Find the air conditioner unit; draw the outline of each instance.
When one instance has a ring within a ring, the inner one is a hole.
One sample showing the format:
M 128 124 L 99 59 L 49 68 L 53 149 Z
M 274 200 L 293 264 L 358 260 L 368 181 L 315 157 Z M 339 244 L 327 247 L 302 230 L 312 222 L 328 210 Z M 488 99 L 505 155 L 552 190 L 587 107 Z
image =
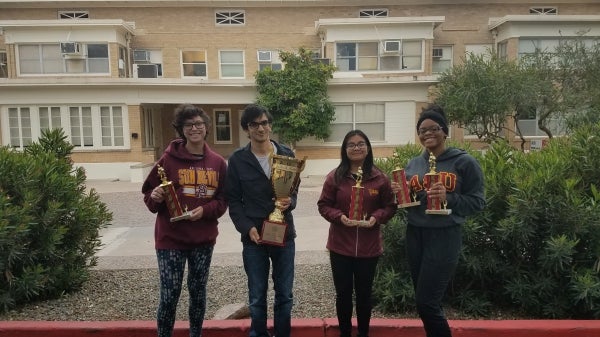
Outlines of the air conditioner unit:
M 442 58 L 443 56 L 443 49 L 441 48 L 433 48 L 432 55 L 433 58 Z
M 326 58 L 314 58 L 313 61 L 315 63 L 319 63 L 327 65 L 331 64 L 330 63 L 330 59 Z
M 400 52 L 401 46 L 401 41 L 397 40 L 386 40 L 388 41 L 384 41 L 384 52 L 387 53 L 396 53 Z
M 156 64 L 136 64 L 134 70 L 134 74 L 136 78 L 157 78 L 158 76 L 158 65 Z
M 272 60 L 272 52 L 270 51 L 258 51 L 257 53 L 258 61 L 261 62 L 271 62 Z
M 82 53 L 82 49 L 80 43 L 76 42 L 61 42 L 60 44 L 61 54 L 66 55 L 81 55 Z
M 134 50 L 133 53 L 133 61 L 136 62 L 149 62 L 150 60 L 150 52 L 147 50 Z

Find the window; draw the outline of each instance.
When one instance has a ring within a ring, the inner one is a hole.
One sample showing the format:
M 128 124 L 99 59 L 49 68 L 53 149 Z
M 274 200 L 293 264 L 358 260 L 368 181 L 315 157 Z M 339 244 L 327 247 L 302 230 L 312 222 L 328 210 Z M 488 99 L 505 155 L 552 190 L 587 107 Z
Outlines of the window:
M 89 12 L 87 11 L 58 11 L 58 18 L 61 19 L 89 19 Z
M 526 137 L 531 136 L 547 136 L 547 134 L 538 128 L 538 118 L 539 114 L 535 106 L 530 106 L 526 107 L 522 107 L 519 111 L 519 118 L 517 122 L 522 135 Z M 566 132 L 566 123 L 564 118 L 551 118 L 546 120 L 546 125 L 553 134 L 554 135 L 564 135 Z
M 137 78 L 154 78 L 163 76 L 162 69 L 162 63 L 163 59 L 161 50 L 157 50 L 135 49 L 132 54 L 133 64 L 134 62 L 133 71 L 133 76 Z
M 124 146 L 124 133 L 122 109 L 120 106 L 100 106 L 101 135 L 102 142 L 102 146 Z
M 61 53 L 60 44 L 23 44 L 18 46 L 19 73 L 23 75 L 38 74 L 79 74 L 92 73 L 109 74 L 108 44 L 87 44 L 81 45 L 82 52 L 78 54 L 65 54 Z
M 335 119 L 331 124 L 331 136 L 326 140 L 332 142 L 337 142 L 341 141 L 348 131 L 355 129 L 360 129 L 370 136 L 371 141 L 381 141 L 385 140 L 384 130 L 385 124 L 385 105 L 382 103 L 352 103 L 348 104 L 335 104 Z
M 558 9 L 555 7 L 539 7 L 537 8 L 530 8 L 529 10 L 529 14 L 546 15 L 557 15 L 558 13 Z
M 336 44 L 336 65 L 340 71 L 389 71 L 412 70 L 422 70 L 422 41 L 400 40 L 388 40 L 379 42 L 345 42 Z
M 497 45 L 497 51 L 498 55 L 501 60 L 506 60 L 508 59 L 507 42 L 502 42 Z
M 282 65 L 280 58 L 279 60 L 279 55 L 278 51 L 263 50 L 259 50 L 257 53 L 257 57 L 259 64 L 259 71 L 268 68 L 275 70 L 282 70 Z
M 215 21 L 217 25 L 245 25 L 245 11 L 220 11 L 215 13 Z
M 231 115 L 230 110 L 226 109 L 214 109 L 214 125 L 215 143 L 226 143 L 230 144 L 232 142 L 232 138 Z
M 220 67 L 220 74 L 221 78 L 244 78 L 244 51 L 219 51 Z
M 38 140 L 43 130 L 49 129 L 62 128 L 69 139 L 70 143 L 77 149 L 107 149 L 124 148 L 129 145 L 128 140 L 125 136 L 127 117 L 125 107 L 118 105 L 106 105 L 62 106 L 57 105 L 49 106 L 37 106 L 7 107 L 7 114 L 1 114 L 2 119 L 0 125 L 8 125 L 8 136 L 2 141 L 12 147 L 21 149 Z
M 4 51 L 0 51 L 0 78 L 7 78 L 8 76 L 7 56 L 7 53 Z
M 434 46 L 432 52 L 432 73 L 441 73 L 446 70 L 452 68 L 452 60 L 453 60 L 452 56 L 453 50 L 452 46 Z
M 202 50 L 196 51 L 182 51 L 182 59 L 183 77 L 202 77 L 206 78 L 207 76 L 206 51 Z
M 388 10 L 386 9 L 362 9 L 364 10 L 360 10 L 359 15 L 360 18 L 384 17 L 388 17 Z

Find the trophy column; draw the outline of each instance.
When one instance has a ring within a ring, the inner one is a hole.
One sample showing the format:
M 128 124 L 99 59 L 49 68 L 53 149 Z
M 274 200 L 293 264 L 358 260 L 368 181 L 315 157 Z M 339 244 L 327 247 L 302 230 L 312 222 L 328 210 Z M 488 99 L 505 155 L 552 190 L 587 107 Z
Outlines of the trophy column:
M 400 190 L 396 194 L 396 199 L 398 204 L 398 208 L 402 208 L 411 207 L 415 206 L 420 205 L 420 201 L 417 201 L 415 193 L 412 193 L 409 188 L 406 179 L 405 169 L 398 168 L 392 171 L 392 175 L 393 181 L 400 185 Z
M 452 212 L 452 210 L 446 208 L 446 201 L 442 202 L 438 197 L 432 197 L 428 195 L 427 198 L 427 205 L 426 214 L 445 215 L 450 215 Z M 429 173 L 425 174 L 424 181 L 424 185 L 430 188 L 436 183 L 440 181 L 440 174 L 436 170 L 436 157 L 430 152 L 429 161 L 430 169 Z
M 352 186 L 351 198 L 348 219 L 349 217 L 349 224 L 356 226 L 368 226 L 369 222 L 366 218 L 366 214 L 363 210 L 364 192 L 364 187 L 361 186 L 363 173 L 361 167 L 359 167 L 357 172 L 356 185 Z
M 178 197 L 172 182 L 167 180 L 165 171 L 162 166 L 158 165 L 158 175 L 162 182 L 160 186 L 165 192 L 165 202 L 167 206 L 169 213 L 171 217 L 169 222 L 175 222 L 177 221 L 191 218 L 192 213 L 189 211 L 187 211 L 187 207 L 183 209 L 179 202 Z

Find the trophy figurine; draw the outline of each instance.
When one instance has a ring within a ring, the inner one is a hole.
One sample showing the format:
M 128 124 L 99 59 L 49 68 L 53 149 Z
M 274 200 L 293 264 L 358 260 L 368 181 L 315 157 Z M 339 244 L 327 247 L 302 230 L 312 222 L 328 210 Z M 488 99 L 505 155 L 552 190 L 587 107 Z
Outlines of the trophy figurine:
M 396 194 L 396 199 L 398 204 L 398 208 L 402 208 L 411 207 L 415 206 L 420 205 L 420 201 L 416 201 L 416 194 L 410 190 L 407 183 L 406 178 L 405 170 L 401 168 L 398 168 L 392 171 L 392 175 L 393 181 L 399 184 L 401 189 Z
M 167 206 L 169 213 L 171 217 L 169 222 L 175 222 L 177 221 L 191 218 L 192 212 L 187 210 L 187 206 L 184 208 L 182 208 L 179 202 L 177 194 L 174 186 L 172 182 L 167 180 L 166 174 L 164 168 L 158 164 L 158 174 L 162 182 L 160 186 L 165 192 L 165 202 Z
M 306 162 L 306 157 L 301 160 L 296 158 L 271 154 L 271 183 L 275 196 L 275 208 L 268 218 L 263 224 L 260 242 L 262 243 L 280 246 L 284 246 L 287 225 L 285 222 L 280 200 L 290 197 L 294 190 L 298 187 L 300 180 L 300 174 L 303 170 Z
M 452 210 L 446 208 L 447 204 L 447 201 L 441 202 L 440 198 L 434 197 L 427 195 L 427 205 L 426 214 L 445 215 L 450 215 L 452 212 Z M 436 157 L 431 152 L 429 158 L 429 163 L 430 169 L 429 173 L 425 174 L 424 181 L 424 185 L 430 188 L 436 183 L 440 181 L 440 174 L 436 170 Z
M 357 173 L 356 184 L 352 188 L 351 199 L 350 203 L 349 216 L 349 224 L 361 227 L 365 227 L 369 225 L 369 220 L 366 219 L 366 214 L 363 210 L 364 192 L 364 188 L 365 187 L 361 186 L 363 173 L 361 167 L 359 167 Z

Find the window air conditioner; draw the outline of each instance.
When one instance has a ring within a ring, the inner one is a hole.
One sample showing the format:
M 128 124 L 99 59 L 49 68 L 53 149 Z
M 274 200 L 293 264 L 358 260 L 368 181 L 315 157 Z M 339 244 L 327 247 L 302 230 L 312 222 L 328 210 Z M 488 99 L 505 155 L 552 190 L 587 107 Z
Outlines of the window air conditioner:
M 257 53 L 258 61 L 261 62 L 271 62 L 272 60 L 272 52 L 270 51 L 258 51 Z
M 386 40 L 388 41 L 384 41 L 384 52 L 387 53 L 396 53 L 400 52 L 401 42 L 402 41 L 396 40 Z
M 82 51 L 80 43 L 76 42 L 61 42 L 60 44 L 61 54 L 66 55 L 81 55 Z
M 443 49 L 441 48 L 433 48 L 432 55 L 433 58 L 442 58 L 443 56 Z
M 133 61 L 136 62 L 149 62 L 150 60 L 150 52 L 146 50 L 134 50 L 133 53 Z
M 158 76 L 158 65 L 156 64 L 137 64 L 136 63 L 134 71 L 135 70 L 134 74 L 136 78 L 157 78 Z

